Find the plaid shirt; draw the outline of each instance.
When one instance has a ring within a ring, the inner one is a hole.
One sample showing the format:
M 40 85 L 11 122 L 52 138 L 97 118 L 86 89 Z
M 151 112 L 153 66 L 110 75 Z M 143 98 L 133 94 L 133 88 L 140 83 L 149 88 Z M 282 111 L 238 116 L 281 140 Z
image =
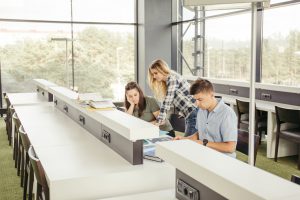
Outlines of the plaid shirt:
M 171 71 L 171 73 L 167 79 L 166 81 L 167 87 L 167 91 L 166 96 L 162 104 L 160 109 L 160 113 L 157 118 L 157 122 L 160 124 L 166 119 L 167 113 L 173 103 L 175 107 L 184 117 L 188 117 L 189 115 L 196 107 L 194 103 L 195 101 L 191 95 L 189 95 L 189 92 L 190 84 L 178 74 L 175 72 Z

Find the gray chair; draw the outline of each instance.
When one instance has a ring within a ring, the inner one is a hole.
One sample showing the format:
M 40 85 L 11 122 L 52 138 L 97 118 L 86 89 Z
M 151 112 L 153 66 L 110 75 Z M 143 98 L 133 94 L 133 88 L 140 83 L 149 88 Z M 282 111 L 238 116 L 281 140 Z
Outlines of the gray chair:
M 49 194 L 49 188 L 46 179 L 44 170 L 41 163 L 36 154 L 33 147 L 31 145 L 28 151 L 28 153 L 31 165 L 33 169 L 37 182 L 37 199 L 43 199 L 48 200 L 50 199 Z
M 238 139 L 237 143 L 236 150 L 246 155 L 250 154 L 249 153 L 249 133 L 247 131 L 239 130 L 238 131 Z M 260 136 L 256 135 L 255 134 L 254 147 L 254 164 L 255 166 L 259 142 L 260 140 Z
M 247 102 L 236 99 L 237 110 L 238 114 L 238 127 L 239 129 L 248 130 L 249 124 L 249 102 Z M 255 108 L 255 131 L 256 135 L 258 133 L 260 137 L 259 145 L 261 143 L 262 133 L 263 131 L 266 135 L 267 133 L 267 115 L 263 114 L 266 112 L 260 111 Z
M 291 177 L 291 181 L 299 185 L 300 185 L 300 177 L 296 175 L 292 175 Z
M 294 110 L 282 108 L 275 106 L 276 115 L 277 129 L 276 133 L 275 154 L 275 162 L 277 162 L 278 155 L 279 143 L 280 138 L 282 138 L 298 144 L 299 146 L 300 142 L 300 110 Z M 300 169 L 300 151 L 298 154 L 298 169 Z
M 13 154 L 13 158 L 15 161 L 15 168 L 17 168 L 17 175 L 20 176 L 20 172 L 21 154 L 20 147 L 21 143 L 19 135 L 19 130 L 21 123 L 16 113 L 17 112 L 15 112 L 12 117 L 14 122 L 15 127 L 14 134 L 14 143 Z
M 23 200 L 26 200 L 27 192 L 27 186 L 29 190 L 28 192 L 29 196 L 29 199 L 32 199 L 32 191 L 34 178 L 33 169 L 30 163 L 29 158 L 28 152 L 31 145 L 30 141 L 28 137 L 28 136 L 24 130 L 23 126 L 21 125 L 19 129 L 19 132 L 22 144 L 21 149 L 22 147 L 21 153 L 22 157 L 21 162 L 21 184 L 23 187 Z M 25 161 L 24 159 L 25 156 Z M 29 184 L 29 188 L 28 186 Z

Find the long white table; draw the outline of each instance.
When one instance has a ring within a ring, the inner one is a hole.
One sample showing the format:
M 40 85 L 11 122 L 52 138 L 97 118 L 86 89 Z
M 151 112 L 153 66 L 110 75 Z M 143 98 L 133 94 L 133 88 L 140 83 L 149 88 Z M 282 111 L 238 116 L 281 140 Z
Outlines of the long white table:
M 267 120 L 267 152 L 266 154 L 268 158 L 274 158 L 275 154 L 276 131 L 276 127 L 277 127 L 276 123 L 275 106 L 277 106 L 289 109 L 300 110 L 300 106 L 296 106 L 290 105 L 271 102 L 262 101 L 260 100 L 256 100 L 256 108 L 259 110 L 265 111 L 268 113 Z M 282 157 L 287 156 L 294 155 L 298 154 L 298 148 L 296 143 L 293 143 L 284 139 L 280 139 L 280 142 L 278 152 L 278 157 Z M 226 103 L 230 104 L 232 108 L 236 105 L 236 99 L 238 99 L 244 101 L 249 101 L 249 98 L 235 97 L 228 95 L 220 94 L 216 93 L 216 95 L 222 96 L 223 101 Z
M 50 191 L 50 198 L 55 200 L 80 199 L 94 199 L 148 192 L 159 190 L 174 188 L 175 174 L 175 169 L 167 163 L 158 163 L 145 160 L 143 165 L 132 165 L 104 144 L 67 116 L 52 105 L 41 105 L 15 106 L 15 110 L 43 166 Z
M 159 156 L 167 162 L 171 164 L 187 176 L 191 177 L 196 181 L 191 181 L 192 187 L 198 189 L 198 183 L 204 185 L 213 191 L 227 199 L 234 200 L 299 200 L 300 194 L 300 186 L 277 176 L 255 167 L 238 160 L 212 149 L 196 143 L 190 140 L 180 140 L 178 141 L 174 141 L 159 143 L 156 147 L 158 157 Z M 200 200 L 207 191 L 200 189 Z M 182 176 L 178 178 L 187 178 L 182 181 L 189 181 L 188 178 Z
M 6 94 L 12 106 L 13 105 L 25 105 L 36 104 L 48 102 L 46 99 L 39 95 L 35 92 L 33 93 L 8 93 Z
M 18 105 L 19 106 L 31 105 L 38 104 L 48 104 L 49 102 L 43 97 L 39 95 L 37 95 L 39 94 L 35 92 L 33 93 L 8 93 L 6 94 L 9 100 L 11 105 L 14 107 Z M 11 118 L 12 122 L 11 121 L 12 126 L 11 134 L 12 142 L 12 146 L 14 146 L 14 141 L 13 136 L 14 138 L 15 127 L 14 122 Z

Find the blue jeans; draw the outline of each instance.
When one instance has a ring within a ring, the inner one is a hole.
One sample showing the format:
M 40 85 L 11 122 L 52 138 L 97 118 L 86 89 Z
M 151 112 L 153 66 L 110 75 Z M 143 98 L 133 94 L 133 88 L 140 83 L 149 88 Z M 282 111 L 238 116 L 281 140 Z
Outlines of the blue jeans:
M 197 132 L 196 126 L 196 122 L 198 109 L 197 107 L 196 109 L 193 109 L 195 110 L 191 112 L 189 116 L 185 119 L 185 134 L 184 136 L 186 137 L 192 135 L 196 132 Z

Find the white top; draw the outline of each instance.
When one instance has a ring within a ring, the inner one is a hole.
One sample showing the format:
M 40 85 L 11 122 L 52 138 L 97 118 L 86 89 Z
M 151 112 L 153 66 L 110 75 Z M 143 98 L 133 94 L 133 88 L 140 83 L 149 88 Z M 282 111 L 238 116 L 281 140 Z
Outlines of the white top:
M 194 179 L 208 187 L 226 198 L 233 200 L 240 200 L 241 198 L 244 200 L 264 200 L 262 199 L 275 200 L 285 199 L 294 200 L 299 199 L 300 195 L 300 187 L 297 185 L 284 179 L 230 157 L 214 150 L 189 140 L 181 140 L 177 141 L 173 141 L 160 143 L 156 145 L 156 151 L 157 155 Z
M 8 96 L 10 102 L 13 106 L 16 105 L 21 105 L 36 104 L 48 102 L 47 100 L 39 95 L 35 92 L 36 93 L 9 93 L 5 94 Z
M 132 165 L 103 143 L 58 109 L 52 104 L 44 105 L 15 106 L 16 112 L 42 164 L 46 174 L 46 178 L 50 189 L 50 197 L 55 200 L 80 199 L 94 199 L 125 195 L 130 194 L 148 192 L 163 189 L 169 189 L 174 187 L 175 179 L 175 169 L 167 163 L 158 163 L 145 160 L 143 165 Z
M 49 88 L 49 92 L 67 103 L 73 107 L 87 115 L 103 124 L 129 140 L 134 141 L 144 139 L 156 138 L 159 137 L 159 127 L 154 125 L 150 123 L 123 112 L 116 109 L 108 110 L 94 110 L 85 108 L 80 105 L 75 94 L 79 95 L 65 88 L 61 87 L 53 87 Z
M 161 190 L 152 192 L 136 194 L 132 195 L 128 195 L 124 196 L 110 198 L 100 199 L 103 200 L 177 200 L 177 198 L 175 198 L 175 189 L 171 189 L 167 190 Z
M 79 95 L 79 94 L 67 88 L 59 86 L 60 87 L 52 87 L 48 88 L 48 92 L 60 98 L 74 99 L 78 99 Z
M 42 79 L 33 79 L 34 84 L 47 91 L 48 91 L 49 86 L 50 87 L 57 86 L 55 83 Z

